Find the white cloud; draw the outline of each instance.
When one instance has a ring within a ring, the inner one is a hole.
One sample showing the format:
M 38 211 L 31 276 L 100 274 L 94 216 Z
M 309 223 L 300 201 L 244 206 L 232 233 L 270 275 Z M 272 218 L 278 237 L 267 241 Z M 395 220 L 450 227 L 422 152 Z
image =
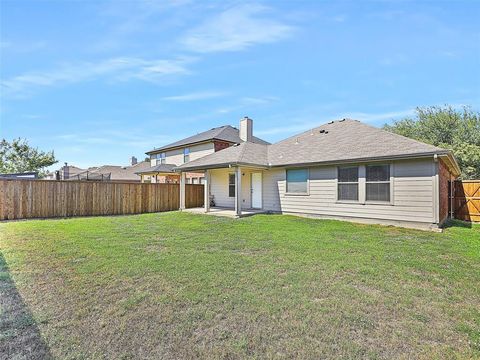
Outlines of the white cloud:
M 171 101 L 190 101 L 203 100 L 221 97 L 228 95 L 224 92 L 212 91 L 205 91 L 203 92 L 196 92 L 180 95 L 164 97 L 163 96 L 162 100 Z
M 345 118 L 349 118 L 361 121 L 367 123 L 373 123 L 377 125 L 382 125 L 392 120 L 413 115 L 415 110 L 413 108 L 404 110 L 388 112 L 375 113 L 353 112 L 349 113 L 347 112 L 333 115 L 316 117 L 315 120 L 303 118 L 290 118 L 290 124 L 281 126 L 274 127 L 263 130 L 255 131 L 258 136 L 286 134 L 291 135 L 317 127 L 329 121 L 342 119 Z
M 195 52 L 202 53 L 228 51 L 240 51 L 256 44 L 276 42 L 290 36 L 294 29 L 293 27 L 267 17 L 261 17 L 262 13 L 266 12 L 267 8 L 263 6 L 252 4 L 245 4 L 233 7 L 209 19 L 198 27 L 191 30 L 181 41 L 184 46 L 188 49 Z
M 69 64 L 65 64 L 56 69 L 43 72 L 31 72 L 16 76 L 2 81 L 1 84 L 7 94 L 22 95 L 30 93 L 33 88 L 54 86 L 71 83 L 77 83 L 102 77 L 108 77 L 114 80 L 121 81 L 125 81 L 135 79 L 144 81 L 155 82 L 167 75 L 184 74 L 190 73 L 185 65 L 195 59 L 191 58 L 185 58 L 169 60 L 160 59 L 150 60 L 138 58 L 124 57 L 108 59 L 98 62 L 85 62 Z

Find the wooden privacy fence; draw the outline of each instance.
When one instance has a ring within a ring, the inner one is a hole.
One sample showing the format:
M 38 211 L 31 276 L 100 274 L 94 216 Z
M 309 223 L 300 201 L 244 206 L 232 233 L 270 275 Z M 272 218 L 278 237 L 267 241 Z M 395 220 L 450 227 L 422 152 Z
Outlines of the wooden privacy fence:
M 179 184 L 158 184 L 136 183 L 106 182 L 31 180 L 7 179 L 0 179 L 0 220 L 84 216 L 133 214 L 179 210 Z M 189 184 L 186 187 L 186 207 L 194 207 L 203 206 L 204 197 L 203 192 L 203 185 Z
M 453 195 L 451 195 L 452 205 L 454 217 L 461 220 L 476 222 L 480 221 L 480 180 L 464 180 L 462 181 L 454 181 L 453 191 Z

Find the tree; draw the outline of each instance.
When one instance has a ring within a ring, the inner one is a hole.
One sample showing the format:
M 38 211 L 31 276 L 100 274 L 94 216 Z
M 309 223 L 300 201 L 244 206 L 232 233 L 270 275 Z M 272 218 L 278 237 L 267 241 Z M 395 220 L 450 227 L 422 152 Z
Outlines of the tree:
M 392 125 L 384 124 L 384 129 L 408 137 L 427 143 L 444 148 L 452 150 L 458 162 L 462 172 L 461 178 L 466 179 L 480 179 L 480 112 L 475 112 L 469 106 L 464 106 L 459 109 L 445 104 L 445 106 L 437 106 L 421 107 L 417 108 L 415 117 L 394 121 Z
M 31 171 L 38 171 L 41 177 L 46 174 L 45 168 L 58 162 L 55 158 L 53 151 L 45 152 L 32 147 L 28 143 L 26 139 L 17 138 L 19 139 L 13 139 L 11 143 L 4 139 L 0 143 L 0 173 L 13 173 Z

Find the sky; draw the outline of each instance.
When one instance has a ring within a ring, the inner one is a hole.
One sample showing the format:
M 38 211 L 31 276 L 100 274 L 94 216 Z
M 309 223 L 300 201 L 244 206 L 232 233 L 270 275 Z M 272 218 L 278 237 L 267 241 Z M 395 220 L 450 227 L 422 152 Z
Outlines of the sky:
M 0 0 L 0 137 L 10 140 L 19 137 L 26 138 L 30 144 L 43 150 L 54 150 L 60 166 L 65 162 L 82 167 L 106 164 L 127 165 L 132 154 L 143 160 L 146 151 L 211 128 L 228 124 L 237 127 L 243 115 L 254 119 L 254 134 L 272 143 L 335 119 L 352 118 L 377 126 L 412 115 L 416 106 L 451 104 L 455 106 L 469 105 L 477 111 L 480 107 L 480 1 L 190 1 L 186 0 L 170 1 L 52 1 Z

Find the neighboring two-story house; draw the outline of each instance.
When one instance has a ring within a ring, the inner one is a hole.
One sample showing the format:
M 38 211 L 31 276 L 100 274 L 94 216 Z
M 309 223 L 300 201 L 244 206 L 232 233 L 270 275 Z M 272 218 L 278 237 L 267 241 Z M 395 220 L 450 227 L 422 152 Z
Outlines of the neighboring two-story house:
M 150 157 L 151 167 L 137 173 L 141 176 L 142 182 L 161 183 L 178 183 L 180 179 L 179 174 L 174 172 L 175 167 L 203 157 L 231 146 L 243 143 L 249 139 L 250 142 L 267 145 L 269 143 L 252 135 L 253 131 L 253 121 L 246 116 L 240 122 L 240 129 L 227 125 L 215 128 L 209 130 L 147 152 L 145 153 Z M 204 180 L 204 173 L 190 172 L 186 174 L 186 183 L 201 184 Z

